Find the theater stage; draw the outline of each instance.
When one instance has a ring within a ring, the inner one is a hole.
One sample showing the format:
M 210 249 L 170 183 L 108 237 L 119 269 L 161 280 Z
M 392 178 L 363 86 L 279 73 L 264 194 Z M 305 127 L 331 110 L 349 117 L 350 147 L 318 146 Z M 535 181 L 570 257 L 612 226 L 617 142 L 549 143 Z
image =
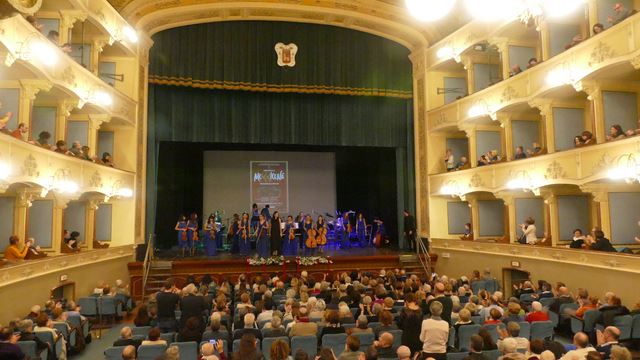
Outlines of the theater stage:
M 225 278 L 234 280 L 241 274 L 245 274 L 250 278 L 258 276 L 272 276 L 276 275 L 283 278 L 299 273 L 304 270 L 316 280 L 321 280 L 325 274 L 332 274 L 342 272 L 362 271 L 376 274 L 382 269 L 391 270 L 402 267 L 409 273 L 425 274 L 422 266 L 415 253 L 387 248 L 363 248 L 341 249 L 325 249 L 324 254 L 315 254 L 327 258 L 330 262 L 306 266 L 297 263 L 296 257 L 287 257 L 284 264 L 250 266 L 246 257 L 226 253 L 222 253 L 214 257 L 199 256 L 182 258 L 176 250 L 158 251 L 149 272 L 146 289 L 142 289 L 143 267 L 143 262 L 132 262 L 128 264 L 132 296 L 139 301 L 144 293 L 149 294 L 158 290 L 166 278 L 171 277 L 175 279 L 178 286 L 182 286 L 191 274 L 198 278 L 206 274 L 211 275 L 217 282 Z M 437 255 L 431 254 L 431 265 L 433 269 L 437 260 Z

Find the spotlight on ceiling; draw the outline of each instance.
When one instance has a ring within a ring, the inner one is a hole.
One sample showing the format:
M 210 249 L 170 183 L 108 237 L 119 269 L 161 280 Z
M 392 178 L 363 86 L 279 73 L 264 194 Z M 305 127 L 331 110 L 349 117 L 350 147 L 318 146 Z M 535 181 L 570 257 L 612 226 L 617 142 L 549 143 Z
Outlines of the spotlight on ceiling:
M 523 0 L 464 0 L 469 13 L 475 18 L 482 21 L 494 21 L 514 19 L 523 11 L 524 7 Z
M 428 22 L 439 20 L 451 12 L 455 4 L 455 0 L 405 0 L 408 9 L 412 16 L 413 16 L 421 21 Z

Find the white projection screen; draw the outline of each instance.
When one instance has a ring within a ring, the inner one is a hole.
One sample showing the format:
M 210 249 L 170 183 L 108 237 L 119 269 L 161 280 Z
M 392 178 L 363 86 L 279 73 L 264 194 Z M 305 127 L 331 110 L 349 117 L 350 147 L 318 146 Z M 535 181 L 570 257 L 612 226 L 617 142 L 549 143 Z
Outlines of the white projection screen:
M 336 207 L 335 153 L 326 152 L 304 152 L 234 151 L 204 151 L 203 190 L 203 218 L 217 210 L 223 211 L 225 220 L 236 213 L 250 212 L 252 203 L 257 203 L 260 210 L 268 202 L 272 213 L 277 210 L 284 216 L 291 214 L 295 216 L 300 212 L 314 214 L 314 220 L 317 214 L 335 213 Z

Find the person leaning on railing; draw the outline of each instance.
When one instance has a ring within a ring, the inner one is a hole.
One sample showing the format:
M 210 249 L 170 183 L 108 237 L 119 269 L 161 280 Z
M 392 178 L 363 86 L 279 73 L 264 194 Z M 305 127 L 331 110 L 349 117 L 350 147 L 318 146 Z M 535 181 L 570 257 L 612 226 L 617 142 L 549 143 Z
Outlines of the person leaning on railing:
M 26 241 L 24 246 L 21 250 L 19 247 L 19 239 L 17 235 L 12 235 L 9 239 L 10 245 L 5 249 L 4 254 L 4 259 L 11 261 L 23 260 L 27 254 L 31 245 L 32 244 L 30 240 Z

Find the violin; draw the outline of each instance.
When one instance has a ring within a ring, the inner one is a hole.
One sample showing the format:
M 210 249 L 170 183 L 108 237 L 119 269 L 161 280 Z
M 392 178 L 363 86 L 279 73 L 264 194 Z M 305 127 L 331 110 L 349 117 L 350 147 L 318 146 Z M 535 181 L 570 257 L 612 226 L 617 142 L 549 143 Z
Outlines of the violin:
M 317 234 L 317 230 L 312 227 L 306 231 L 308 236 L 306 241 L 306 245 L 308 248 L 312 248 L 312 249 L 317 247 L 317 242 L 316 238 Z
M 293 226 L 291 225 L 289 229 L 289 240 L 292 241 L 295 239 L 295 230 Z
M 348 221 L 346 226 L 346 230 L 349 234 L 353 232 L 353 230 L 352 225 L 350 221 Z
M 327 233 L 327 228 L 320 224 L 318 226 L 316 241 L 318 246 L 322 246 L 326 245 L 327 241 L 326 235 Z
M 246 241 L 247 237 L 247 225 L 246 222 L 242 229 L 242 240 Z
M 232 224 L 229 228 L 228 235 L 230 236 L 234 236 L 235 234 L 235 227 L 234 225 L 238 224 L 236 223 Z

